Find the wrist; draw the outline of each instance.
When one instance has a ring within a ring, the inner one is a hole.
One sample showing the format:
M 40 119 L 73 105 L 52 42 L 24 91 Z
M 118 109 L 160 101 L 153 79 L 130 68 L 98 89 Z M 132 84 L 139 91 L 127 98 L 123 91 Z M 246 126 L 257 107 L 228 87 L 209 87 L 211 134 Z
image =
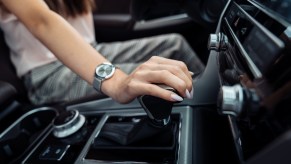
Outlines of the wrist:
M 104 62 L 100 64 L 95 68 L 95 73 L 93 82 L 93 86 L 97 91 L 102 92 L 101 87 L 104 81 L 108 80 L 109 79 L 114 75 L 116 68 L 115 66 L 108 62 Z
M 101 91 L 108 96 L 117 101 L 121 103 L 125 103 L 127 99 L 126 92 L 125 93 L 126 87 L 126 80 L 128 75 L 123 72 L 119 69 L 116 69 L 114 74 L 111 78 L 104 81 L 103 82 L 101 87 Z

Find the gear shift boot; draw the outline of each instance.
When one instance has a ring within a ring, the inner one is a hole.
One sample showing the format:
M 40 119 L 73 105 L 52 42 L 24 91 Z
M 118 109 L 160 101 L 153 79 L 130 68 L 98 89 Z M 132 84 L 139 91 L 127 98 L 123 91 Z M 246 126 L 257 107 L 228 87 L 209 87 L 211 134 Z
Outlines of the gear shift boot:
M 147 140 L 151 141 L 155 140 L 154 137 L 163 136 L 166 134 L 168 135 L 162 140 L 158 142 L 164 143 L 171 142 L 171 138 L 173 137 L 172 131 L 176 131 L 176 125 L 174 124 L 167 124 L 169 125 L 162 127 L 164 128 L 156 128 L 158 127 L 152 125 L 151 120 L 145 117 L 146 118 L 142 119 L 137 123 L 108 123 L 104 124 L 104 125 L 101 132 L 100 131 L 99 137 L 100 137 L 107 140 L 108 142 L 106 143 L 113 142 L 110 144 L 115 145 L 132 146 L 137 145 L 141 145 L 142 142 L 147 142 Z M 99 145 L 102 144 L 100 138 L 93 144 Z
M 145 161 L 155 163 L 162 163 L 165 161 L 172 161 L 168 163 L 178 160 L 176 158 L 179 146 L 179 126 L 181 119 L 180 114 L 171 114 L 171 121 L 167 125 L 160 128 L 153 126 L 152 122 L 146 115 L 136 116 L 113 116 L 109 117 L 103 126 L 98 135 L 94 140 L 85 158 L 89 159 L 117 161 Z
M 143 95 L 138 98 L 139 102 L 143 108 L 147 115 L 147 116 L 110 117 L 103 126 L 99 134 L 92 144 L 92 149 L 87 153 L 87 158 L 96 158 L 96 154 L 104 154 L 97 158 L 107 160 L 115 160 L 114 158 L 125 161 L 137 160 L 157 162 L 166 161 L 175 161 L 178 148 L 178 143 L 180 116 L 178 115 L 171 115 L 174 102 L 167 101 L 160 98 L 148 95 Z M 173 88 L 165 86 L 160 86 L 166 89 L 175 92 Z M 109 157 L 104 155 L 108 153 Z

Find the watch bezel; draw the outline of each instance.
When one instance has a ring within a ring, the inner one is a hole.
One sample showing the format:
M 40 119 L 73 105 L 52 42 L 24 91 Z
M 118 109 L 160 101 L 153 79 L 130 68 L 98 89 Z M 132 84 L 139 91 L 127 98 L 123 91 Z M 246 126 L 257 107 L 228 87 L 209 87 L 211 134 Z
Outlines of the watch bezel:
M 116 67 L 112 64 L 108 62 L 104 62 L 104 63 L 99 64 L 96 68 L 95 70 L 93 83 L 93 87 L 98 91 L 102 93 L 101 87 L 104 80 L 106 80 L 110 78 L 114 75 L 115 72 L 117 67 Z M 108 66 L 112 67 L 112 69 L 110 73 L 105 76 L 103 76 L 99 74 L 99 70 L 103 67 L 105 66 L 103 65 L 110 65 Z
M 97 78 L 104 79 L 108 79 L 113 76 L 114 73 L 116 68 L 113 64 L 106 62 L 105 62 L 101 64 L 96 67 L 95 73 L 97 77 Z M 111 74 L 106 74 L 104 77 L 103 75 L 99 73 L 100 69 L 101 69 L 106 66 L 110 66 L 112 69 L 110 73 Z

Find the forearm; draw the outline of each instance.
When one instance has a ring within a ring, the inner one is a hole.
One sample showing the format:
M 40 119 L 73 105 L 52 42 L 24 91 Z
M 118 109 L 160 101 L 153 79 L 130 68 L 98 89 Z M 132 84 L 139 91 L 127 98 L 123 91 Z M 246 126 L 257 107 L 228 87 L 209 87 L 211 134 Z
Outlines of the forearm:
M 39 27 L 34 33 L 64 64 L 70 68 L 84 79 L 90 84 L 92 84 L 94 76 L 94 73 L 96 66 L 107 60 L 100 54 L 90 45 L 83 40 L 83 39 L 66 21 L 55 15 L 51 15 L 50 18 L 51 22 L 48 22 L 44 27 Z M 103 82 L 102 87 L 102 91 L 107 95 L 115 99 L 118 99 L 116 92 L 118 90 L 115 86 L 122 86 L 117 84 L 121 84 L 127 75 L 120 70 L 118 70 L 111 79 Z
M 2 0 L 4 5 L 11 13 L 15 14 L 18 19 L 26 26 L 29 31 L 54 53 L 56 57 L 71 69 L 78 74 L 84 79 L 91 84 L 93 80 L 94 70 L 97 65 L 105 60 L 98 52 L 87 43 L 84 40 L 78 33 L 75 29 L 68 24 L 66 20 L 50 10 L 43 1 L 35 0 L 28 0 L 24 1 L 20 0 Z
M 82 38 L 67 22 L 58 16 L 55 15 L 51 15 L 48 22 L 47 21 L 45 25 L 37 27 L 37 29 L 31 28 L 32 33 L 52 51 L 58 59 L 92 85 L 94 75 L 94 71 L 97 65 L 105 61 L 105 58 L 101 55 L 92 47 L 87 43 Z

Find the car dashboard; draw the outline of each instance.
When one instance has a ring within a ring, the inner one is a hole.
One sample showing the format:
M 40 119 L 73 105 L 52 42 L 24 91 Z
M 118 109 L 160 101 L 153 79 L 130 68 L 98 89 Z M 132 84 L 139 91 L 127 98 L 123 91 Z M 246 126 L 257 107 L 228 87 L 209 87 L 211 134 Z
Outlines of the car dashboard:
M 210 36 L 209 41 L 209 48 L 219 53 L 218 60 L 218 71 L 221 86 L 219 91 L 217 104 L 219 113 L 228 117 L 233 138 L 240 163 L 272 163 L 280 159 L 280 163 L 289 163 L 290 159 L 283 155 L 290 147 L 290 113 L 289 109 L 290 91 L 289 87 L 290 81 L 290 38 L 290 11 L 290 7 L 291 3 L 288 1 L 268 1 L 251 0 L 247 1 L 234 1 L 230 2 L 220 21 L 221 25 L 218 29 L 218 33 Z

